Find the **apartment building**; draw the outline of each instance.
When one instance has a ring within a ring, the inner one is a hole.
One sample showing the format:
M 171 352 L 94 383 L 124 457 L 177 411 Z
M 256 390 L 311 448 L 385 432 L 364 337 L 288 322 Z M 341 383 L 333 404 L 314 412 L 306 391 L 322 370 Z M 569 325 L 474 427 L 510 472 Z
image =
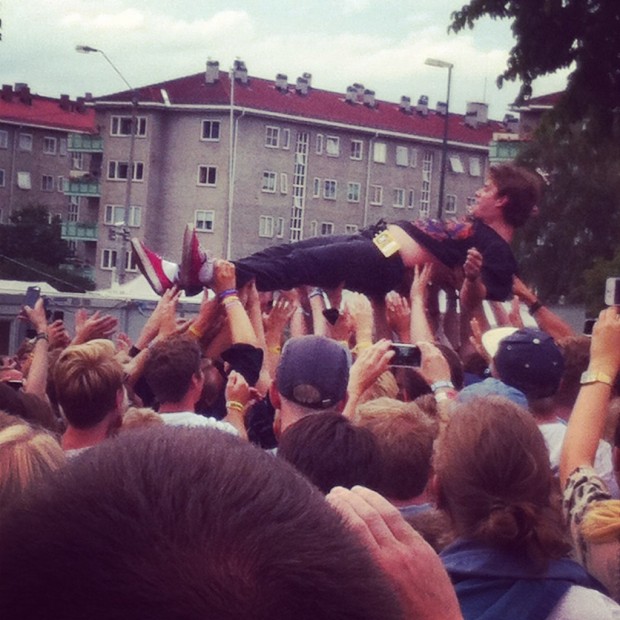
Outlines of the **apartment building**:
M 97 234 L 97 210 L 89 207 L 85 198 L 65 194 L 72 176 L 86 174 L 91 165 L 90 158 L 80 153 L 71 152 L 70 138 L 74 141 L 95 134 L 95 112 L 86 106 L 83 97 L 72 102 L 66 94 L 56 99 L 33 94 L 26 83 L 12 85 L 3 85 L 0 94 L 0 223 L 9 223 L 11 212 L 32 205 L 43 205 L 62 220 L 62 236 L 68 241 L 80 272 L 85 273 L 84 267 L 94 263 Z M 92 164 L 97 171 L 100 167 L 100 163 L 95 160 Z
M 271 80 L 249 76 L 245 62 L 236 61 L 232 72 L 220 71 L 218 61 L 208 61 L 204 72 L 99 98 L 94 104 L 104 144 L 100 181 L 99 238 L 96 263 L 98 288 L 111 285 L 121 252 L 126 252 L 125 265 L 129 274 L 135 271 L 125 238 L 137 235 L 158 252 L 178 261 L 183 230 L 187 222 L 194 224 L 204 244 L 217 255 L 236 258 L 280 242 L 296 241 L 310 236 L 351 233 L 382 218 L 390 221 L 437 216 L 441 161 L 446 107 L 442 102 L 431 108 L 427 97 L 420 93 L 416 104 L 406 95 L 397 103 L 378 100 L 372 90 L 356 83 L 339 93 L 315 88 L 308 73 L 291 82 L 281 73 Z M 506 130 L 502 123 L 488 120 L 486 104 L 470 103 L 465 114 L 448 115 L 448 145 L 443 216 L 462 216 L 482 182 L 488 165 L 488 146 L 494 133 Z M 120 223 L 125 227 L 126 236 L 115 234 Z M 132 205 L 125 219 L 125 204 Z

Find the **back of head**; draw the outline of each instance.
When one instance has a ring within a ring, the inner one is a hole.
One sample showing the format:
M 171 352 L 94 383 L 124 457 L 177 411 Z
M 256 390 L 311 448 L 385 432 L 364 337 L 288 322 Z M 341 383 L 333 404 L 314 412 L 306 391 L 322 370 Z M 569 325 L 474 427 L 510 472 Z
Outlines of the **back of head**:
M 570 406 L 573 406 L 581 386 L 580 379 L 583 372 L 587 370 L 590 357 L 590 349 L 591 339 L 585 335 L 576 335 L 574 336 L 568 336 L 558 340 L 557 344 L 562 353 L 564 361 L 564 371 L 562 377 L 560 388 L 556 396 L 557 400 Z
M 526 554 L 530 559 L 541 563 L 552 557 L 560 557 L 565 551 L 561 516 L 551 501 L 552 479 L 548 454 L 544 439 L 533 418 L 528 412 L 507 400 L 497 397 L 487 397 L 458 405 L 445 430 L 440 437 L 434 463 L 440 491 L 440 504 L 450 516 L 458 535 L 503 549 Z
M 181 401 L 189 389 L 192 377 L 200 374 L 201 355 L 200 348 L 195 338 L 184 335 L 168 337 L 151 347 L 144 369 L 145 378 L 149 386 L 159 403 L 177 402 Z
M 433 444 L 438 426 L 414 403 L 403 403 L 397 400 L 388 398 L 380 398 L 358 406 L 358 425 L 371 431 L 377 440 L 381 460 L 378 469 L 377 491 L 391 500 L 409 500 L 419 495 L 424 491 L 430 475 Z
M 235 438 L 211 429 L 159 427 L 129 432 L 111 442 L 100 444 L 72 461 L 62 472 L 31 492 L 24 506 L 10 513 L 0 525 L 0 605 L 4 617 L 122 620 L 196 619 L 249 620 L 367 618 L 399 618 L 391 591 L 366 549 L 319 494 L 288 465 Z
M 50 434 L 44 430 L 35 428 L 13 416 L 0 412 L 0 512 L 5 512 L 21 498 L 25 490 L 32 484 L 40 480 L 50 472 L 56 470 L 65 463 L 65 455 L 57 440 Z
M 354 426 L 350 421 L 339 413 L 322 412 L 315 415 L 309 415 L 292 424 L 283 434 L 278 445 L 278 457 L 282 458 L 290 463 L 326 494 L 335 486 L 350 488 L 356 485 L 363 485 L 374 489 L 378 466 L 378 448 L 372 433 L 365 429 Z
M 54 383 L 57 400 L 69 424 L 77 429 L 87 429 L 95 426 L 103 420 L 107 414 L 115 409 L 118 393 L 123 386 L 123 369 L 114 356 L 114 345 L 108 340 L 93 340 L 84 344 L 67 347 L 57 360 L 54 370 Z
M 508 199 L 503 211 L 504 220 L 514 228 L 522 227 L 527 221 L 540 199 L 542 185 L 540 177 L 524 168 L 511 164 L 498 164 L 491 167 L 489 173 L 491 179 L 497 187 L 498 195 Z

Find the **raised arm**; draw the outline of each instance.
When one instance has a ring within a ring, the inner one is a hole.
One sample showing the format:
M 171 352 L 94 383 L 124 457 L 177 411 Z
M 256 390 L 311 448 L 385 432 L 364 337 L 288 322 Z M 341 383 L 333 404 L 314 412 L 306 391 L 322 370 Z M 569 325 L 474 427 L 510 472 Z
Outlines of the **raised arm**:
M 432 264 L 428 263 L 421 268 L 416 264 L 410 294 L 411 309 L 410 322 L 410 337 L 409 342 L 427 341 L 432 342 L 435 340 L 427 312 L 428 288 L 432 274 Z
M 24 311 L 36 331 L 36 335 L 32 360 L 24 390 L 28 393 L 33 394 L 47 401 L 46 393 L 48 370 L 48 359 L 49 341 L 47 333 L 47 322 L 43 297 L 39 298 L 33 308 L 25 306 Z

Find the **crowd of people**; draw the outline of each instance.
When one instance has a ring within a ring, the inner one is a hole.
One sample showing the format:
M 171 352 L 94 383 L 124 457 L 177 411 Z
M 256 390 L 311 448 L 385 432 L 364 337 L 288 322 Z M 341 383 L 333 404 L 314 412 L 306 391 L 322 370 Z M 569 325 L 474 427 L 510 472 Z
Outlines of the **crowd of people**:
M 518 278 L 509 245 L 513 229 L 523 224 L 539 199 L 534 176 L 514 166 L 493 167 L 468 222 L 380 224 L 356 236 L 280 246 L 236 262 L 213 259 L 188 228 L 179 265 L 162 259 L 140 242 L 133 243 L 142 270 L 161 297 L 135 341 L 118 331 L 114 317 L 79 310 L 72 334 L 61 320 L 48 323 L 43 300 L 23 310 L 36 335 L 0 365 L 0 618 L 268 619 L 460 619 L 605 620 L 620 617 L 620 436 L 617 375 L 620 368 L 620 316 L 614 306 L 602 312 L 590 337 L 576 333 Z M 176 316 L 180 289 L 203 295 L 198 315 L 188 320 Z

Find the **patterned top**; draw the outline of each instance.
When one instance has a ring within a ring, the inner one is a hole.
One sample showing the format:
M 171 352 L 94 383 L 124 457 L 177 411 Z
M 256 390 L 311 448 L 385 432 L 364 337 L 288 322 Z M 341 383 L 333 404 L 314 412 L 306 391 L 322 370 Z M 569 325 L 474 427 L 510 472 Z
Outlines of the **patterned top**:
M 611 496 L 605 484 L 591 467 L 578 467 L 569 477 L 563 494 L 563 510 L 570 529 L 577 560 L 583 565 L 585 569 L 604 585 L 613 599 L 620 603 L 620 539 L 603 542 L 587 542 L 582 534 L 581 525 L 588 510 L 594 502 L 611 500 Z

